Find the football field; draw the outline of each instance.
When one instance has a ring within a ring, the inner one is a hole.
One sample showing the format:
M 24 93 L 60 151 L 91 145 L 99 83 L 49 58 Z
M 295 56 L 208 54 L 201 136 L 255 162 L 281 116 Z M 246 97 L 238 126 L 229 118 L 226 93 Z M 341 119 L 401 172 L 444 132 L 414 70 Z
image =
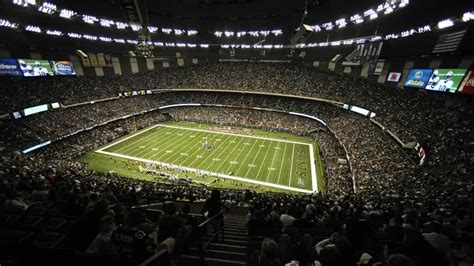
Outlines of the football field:
M 156 125 L 120 139 L 96 150 L 95 152 L 115 157 L 151 164 L 159 165 L 227 179 L 231 180 L 298 192 L 310 193 L 318 190 L 318 172 L 316 168 L 314 147 L 310 140 L 299 137 L 295 140 L 275 135 L 242 134 L 242 132 L 223 129 L 209 128 L 205 126 L 188 126 L 184 123 L 172 124 L 167 123 Z

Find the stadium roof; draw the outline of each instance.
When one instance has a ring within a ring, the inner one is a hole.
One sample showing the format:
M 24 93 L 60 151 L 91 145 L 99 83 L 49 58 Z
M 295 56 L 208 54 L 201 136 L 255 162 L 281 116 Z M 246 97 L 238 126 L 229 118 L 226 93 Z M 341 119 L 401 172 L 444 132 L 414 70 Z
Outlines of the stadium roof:
M 148 14 L 150 26 L 156 28 L 152 35 L 152 41 L 164 43 L 224 44 L 239 43 L 253 44 L 257 43 L 273 45 L 278 44 L 288 44 L 294 32 L 301 24 L 306 5 L 307 14 L 303 23 L 323 29 L 311 36 L 308 42 L 322 42 L 397 32 L 415 27 L 436 23 L 442 18 L 459 17 L 470 8 L 465 1 L 451 1 L 448 6 L 445 2 L 423 0 L 411 1 L 405 0 L 408 4 L 392 12 L 378 11 L 378 7 L 390 2 L 392 7 L 399 7 L 402 1 L 358 0 L 351 1 L 343 0 L 172 0 L 151 1 L 137 0 L 142 14 Z M 21 25 L 15 32 L 0 26 L 0 44 L 11 46 L 30 47 L 63 45 L 66 49 L 73 46 L 78 46 L 79 40 L 73 41 L 57 36 L 37 37 L 34 32 L 25 32 L 24 28 L 30 25 L 41 28 L 43 34 L 47 30 L 56 30 L 66 37 L 68 33 L 84 34 L 101 37 L 124 40 L 136 40 L 138 33 L 130 28 L 118 29 L 115 25 L 108 27 L 101 25 L 100 19 L 106 19 L 115 22 L 129 23 L 124 2 L 133 2 L 133 0 L 92 0 L 70 1 L 64 0 L 48 1 L 55 7 L 51 14 L 39 11 L 40 7 L 49 3 L 41 0 L 9 0 L 0 3 L 0 18 Z M 62 10 L 74 11 L 74 15 L 69 19 L 59 16 Z M 86 24 L 83 15 L 88 15 L 98 20 Z M 354 15 L 361 15 L 363 23 L 357 23 L 352 20 Z M 365 13 L 375 9 L 378 14 L 375 19 Z M 342 18 L 348 26 L 341 27 L 336 22 Z M 24 4 L 33 1 L 34 5 Z

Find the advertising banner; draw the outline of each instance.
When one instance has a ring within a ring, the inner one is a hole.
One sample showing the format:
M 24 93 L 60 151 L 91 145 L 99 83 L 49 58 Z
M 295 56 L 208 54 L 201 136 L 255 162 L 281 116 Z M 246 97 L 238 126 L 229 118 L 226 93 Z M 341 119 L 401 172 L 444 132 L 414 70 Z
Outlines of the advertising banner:
M 459 90 L 458 91 L 459 93 L 468 94 L 474 95 L 474 70 L 470 70 L 466 76 L 466 77 L 461 85 Z
M 53 67 L 54 73 L 57 75 L 76 75 L 75 69 L 74 68 L 72 62 L 68 61 L 51 61 L 51 63 Z
M 405 87 L 424 88 L 427 86 L 428 82 L 433 71 L 432 69 L 411 69 L 407 77 L 404 85 Z
M 31 77 L 48 76 L 52 76 L 55 74 L 54 73 L 48 60 L 30 59 L 18 59 L 18 61 L 19 65 L 24 77 Z
M 23 75 L 17 63 L 17 60 L 12 58 L 0 58 L 0 76 L 23 76 Z
M 390 72 L 387 76 L 387 81 L 392 82 L 399 82 L 401 78 L 402 74 L 401 72 Z

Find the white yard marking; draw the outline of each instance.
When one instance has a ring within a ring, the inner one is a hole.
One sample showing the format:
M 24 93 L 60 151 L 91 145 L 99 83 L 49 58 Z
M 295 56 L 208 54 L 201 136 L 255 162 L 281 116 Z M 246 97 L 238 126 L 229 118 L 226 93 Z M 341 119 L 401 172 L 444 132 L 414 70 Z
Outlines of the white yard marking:
M 268 144 L 268 147 L 266 152 L 265 153 L 263 160 L 263 162 L 266 162 L 266 158 L 270 149 L 271 145 L 271 140 Z M 259 176 L 263 166 L 265 165 L 262 163 L 255 177 L 257 180 Z M 264 147 L 266 146 L 264 145 L 259 145 Z M 257 156 L 255 157 L 258 157 L 258 153 Z
M 97 150 L 95 151 L 101 151 L 116 145 L 122 142 L 139 135 L 148 131 L 159 126 L 160 125 L 156 125 L 142 131 L 136 133 L 130 136 L 124 138 L 116 142 L 114 142 L 108 145 Z M 127 146 L 131 144 L 132 143 L 128 144 L 127 145 Z M 152 135 L 156 133 L 156 132 L 152 134 Z M 124 147 L 126 147 L 125 145 Z
M 158 136 L 159 138 L 158 140 L 154 138 L 148 138 L 142 143 L 145 144 L 149 144 L 154 147 L 159 149 L 160 150 L 168 149 L 167 144 L 171 141 L 177 138 L 176 134 L 170 137 L 160 138 L 162 136 Z M 130 151 L 123 151 L 120 153 L 132 153 L 133 156 L 143 157 L 147 158 L 151 154 L 149 153 L 153 154 L 153 151 L 136 151 L 134 146 L 133 146 L 129 148 L 133 150 Z M 156 153 L 151 157 L 149 159 L 153 159 L 153 156 L 156 156 L 161 153 Z M 115 151 L 113 152 L 117 152 L 119 151 Z M 175 131 L 171 132 L 172 133 Z M 165 140 L 167 141 L 162 141 Z
M 191 153 L 189 157 L 180 163 L 180 165 L 184 165 L 188 160 L 195 157 L 194 161 L 195 160 L 202 158 L 203 158 L 203 156 L 198 154 L 198 153 L 202 152 L 202 149 L 198 147 L 201 146 L 202 146 L 203 142 L 199 140 L 196 140 L 195 140 L 193 145 L 189 146 L 184 146 L 187 148 L 193 148 L 197 147 L 194 152 Z M 205 132 L 199 132 L 197 135 L 201 136 L 202 134 L 206 135 Z M 175 164 L 175 162 L 173 160 L 171 163 Z M 197 154 L 197 156 L 193 156 L 196 154 Z M 197 138 L 199 139 L 199 137 Z M 201 157 L 198 157 L 199 156 Z
M 246 177 L 248 177 L 248 175 L 251 169 L 252 168 L 256 167 L 255 165 L 255 161 L 258 157 L 261 149 L 263 148 L 261 147 L 266 147 L 262 144 L 260 144 L 257 152 L 254 157 L 251 164 L 247 165 L 249 166 L 249 168 L 246 173 L 245 176 Z M 257 179 L 258 178 L 258 174 L 255 178 Z M 264 140 L 264 144 L 265 142 L 267 140 Z
M 311 173 L 312 187 L 314 191 L 319 192 L 319 189 L 317 181 L 317 173 L 315 163 L 314 148 L 312 144 L 309 146 L 310 154 L 310 161 Z
M 96 150 L 96 152 L 124 158 L 137 158 L 132 160 L 158 162 L 162 164 L 167 164 L 161 162 L 152 160 L 154 156 L 159 158 L 174 151 L 171 149 L 167 149 L 165 153 L 153 155 L 150 159 L 143 159 L 139 157 L 130 156 L 118 153 L 120 151 L 126 149 L 136 143 L 147 139 L 145 145 L 138 146 L 143 149 L 150 146 L 147 143 L 155 141 L 151 137 L 156 134 L 160 133 L 159 130 L 143 138 L 139 138 L 113 152 L 108 152 L 104 150 L 141 134 L 157 127 L 165 128 L 169 128 L 173 130 L 178 129 L 201 132 L 233 136 L 243 137 L 238 143 L 247 140 L 243 145 L 250 146 L 251 144 L 247 139 L 259 139 L 286 143 L 283 154 L 283 159 L 285 158 L 287 145 L 289 144 L 293 144 L 293 151 L 291 157 L 289 182 L 287 187 L 286 185 L 279 185 L 283 167 L 275 168 L 273 166 L 275 158 L 275 154 L 274 154 L 271 165 L 267 169 L 269 171 L 265 182 L 233 176 L 228 176 L 224 174 L 219 174 L 219 176 L 239 181 L 264 185 L 272 187 L 285 189 L 289 190 L 309 193 L 309 190 L 296 188 L 291 187 L 293 164 L 295 148 L 295 144 L 298 144 L 308 146 L 310 154 L 310 158 L 311 178 L 313 191 L 318 191 L 317 176 L 315 161 L 314 148 L 312 144 L 300 142 L 269 138 L 263 137 L 251 136 L 215 131 L 190 128 L 168 125 L 158 124 L 117 141 Z M 216 173 L 224 165 L 228 163 L 229 167 L 225 173 L 234 165 L 240 164 L 235 159 L 229 162 L 227 160 L 238 148 L 239 154 L 234 158 L 240 158 L 240 154 L 247 150 L 247 154 L 240 165 L 238 169 L 234 174 L 237 174 L 245 163 L 248 157 L 249 153 L 257 143 L 256 140 L 248 150 L 241 145 L 236 145 L 223 161 L 220 156 L 212 158 L 212 162 L 211 164 L 217 161 L 222 161 L 221 165 L 216 169 Z M 278 182 L 275 184 L 267 182 L 271 171 L 274 171 L 279 169 Z M 187 157 L 184 152 L 180 153 L 176 152 L 182 156 L 182 157 L 195 158 L 193 162 L 204 157 L 201 155 L 188 154 Z M 164 132 L 167 135 L 174 134 L 176 135 L 170 139 L 174 140 L 176 136 L 184 136 L 189 134 L 182 133 L 176 134 L 172 132 Z M 145 150 L 148 154 L 152 151 L 156 151 L 160 150 L 157 146 Z M 212 153 L 216 152 L 217 149 L 210 153 L 205 160 L 198 165 L 199 166 L 209 160 Z M 165 143 L 164 148 L 173 147 L 172 145 L 176 143 L 176 140 L 171 143 Z M 253 162 L 247 165 L 249 168 L 247 173 L 253 168 L 257 167 Z M 273 147 L 275 153 L 281 149 L 278 143 L 277 147 Z M 229 137 L 224 140 L 229 143 L 236 143 L 235 139 L 228 141 Z M 191 134 L 190 138 L 198 137 L 198 134 Z M 259 150 L 266 146 L 260 143 Z M 221 141 L 225 138 L 218 138 L 214 141 Z M 257 177 L 261 170 L 264 165 L 261 165 Z M 227 150 L 225 149 L 219 154 L 222 154 Z M 266 156 L 269 150 L 271 145 L 269 145 Z M 135 156 L 137 156 L 142 152 L 138 152 Z M 208 137 L 204 137 L 201 139 L 208 139 Z M 169 164 L 167 165 L 175 166 L 175 164 Z M 200 152 L 199 148 L 195 153 Z M 184 159 L 184 163 L 189 159 Z
M 293 165 L 294 153 L 295 149 L 295 145 L 293 143 L 292 155 L 290 165 L 290 172 L 289 181 L 289 185 L 287 186 L 291 186 L 292 171 Z
M 242 163 L 239 167 L 235 173 L 238 173 L 241 168 L 244 164 L 250 153 L 250 150 L 251 152 L 254 146 L 258 141 L 259 140 L 255 140 L 254 144 L 252 146 L 245 157 L 242 161 Z M 240 154 L 243 150 L 242 148 L 242 150 L 239 154 L 240 156 Z
M 178 135 L 174 137 L 176 138 L 172 138 L 173 141 L 169 140 L 168 143 L 169 144 L 162 149 L 172 149 L 177 148 L 176 142 L 177 144 L 183 140 L 183 137 Z M 160 154 L 162 155 L 158 155 L 157 160 L 163 160 L 163 156 L 166 156 L 166 154 Z M 181 151 L 180 150 L 179 148 L 177 152 Z M 153 156 L 149 159 L 151 159 L 155 156 Z M 187 135 L 191 135 L 189 134 L 184 134 Z
M 211 158 L 211 156 L 215 154 L 216 151 L 217 153 L 218 149 L 219 151 L 220 145 L 215 145 L 217 146 L 213 148 L 215 149 L 210 153 L 208 158 L 207 158 L 198 165 L 197 168 L 198 168 L 204 163 Z M 229 137 L 230 139 L 230 136 L 227 136 L 226 139 L 227 141 Z
M 219 175 L 221 177 L 237 181 L 242 182 L 250 183 L 259 185 L 288 190 L 297 192 L 308 193 L 313 193 L 313 191 L 309 190 L 291 187 L 270 183 L 244 178 L 236 176 L 232 176 L 224 174 L 206 171 L 188 167 L 175 165 L 146 159 L 120 154 L 99 150 L 98 149 L 97 153 L 99 153 L 113 156 L 142 162 L 149 163 L 157 164 L 163 166 L 175 169 L 183 169 L 188 171 L 204 173 L 210 175 L 215 176 Z
M 265 181 L 268 182 L 268 179 L 270 175 L 271 171 L 275 170 L 275 168 L 273 168 L 273 166 L 276 154 L 277 154 L 277 152 L 275 149 L 274 153 L 271 163 L 270 167 L 268 167 L 268 171 L 269 170 L 266 178 Z M 277 148 L 279 144 L 280 143 L 277 143 Z M 258 177 L 258 174 L 257 175 Z
M 281 164 L 283 164 L 285 157 L 287 147 L 288 143 L 285 143 L 284 154 L 283 152 L 282 160 Z M 284 167 L 280 167 L 279 176 L 278 175 L 278 180 L 277 184 L 281 183 L 280 182 L 281 173 L 283 168 Z
M 251 136 L 238 134 L 232 133 L 222 132 L 216 131 L 206 130 L 191 128 L 175 126 L 160 124 L 156 126 L 164 127 L 180 129 L 187 130 L 198 131 L 211 133 L 218 134 L 227 135 L 238 136 L 242 137 L 258 139 L 275 141 L 291 143 L 296 144 L 306 145 L 310 145 L 310 144 L 302 142 L 284 140 L 271 138 L 265 137 Z
M 230 153 L 228 153 L 226 157 L 216 170 L 216 172 L 219 172 L 219 170 L 225 163 L 229 158 L 232 155 L 234 155 L 234 152 L 237 147 L 239 147 L 239 145 L 234 145 L 234 146 Z M 240 138 L 240 141 L 237 143 L 240 144 L 244 139 L 245 138 Z M 230 141 L 231 143 L 235 143 L 235 141 L 233 140 Z M 232 162 L 236 162 L 234 163 L 237 164 L 237 162 L 235 161 L 233 161 L 231 162 L 229 163 L 233 164 Z M 223 151 L 224 153 L 230 145 Z
M 161 130 L 157 129 L 159 130 L 157 130 L 149 135 L 142 138 L 143 137 L 139 137 L 135 140 L 130 141 L 132 142 L 126 144 L 125 146 L 118 149 L 119 150 L 114 150 L 114 152 L 119 153 L 117 152 L 124 153 L 130 153 L 131 151 L 135 151 L 137 143 L 138 144 L 146 144 L 150 143 L 154 141 L 156 136 L 160 137 Z
M 199 140 L 195 140 L 197 141 L 193 141 L 193 143 L 186 143 L 190 145 L 183 145 L 183 146 L 179 148 L 177 152 L 181 152 L 181 151 L 185 152 L 185 151 L 198 146 L 202 144 Z M 176 160 L 179 160 L 183 157 L 179 157 L 169 161 L 171 162 L 169 163 L 182 165 L 188 158 L 181 162 L 182 163 L 177 163 Z M 187 157 L 191 157 L 192 156 L 200 150 L 198 149 L 196 149 L 196 151 L 192 153 Z M 200 132 L 197 134 L 200 135 L 205 134 Z M 183 140 L 184 141 L 183 137 L 181 140 Z M 171 156 L 170 158 L 167 159 L 171 159 Z

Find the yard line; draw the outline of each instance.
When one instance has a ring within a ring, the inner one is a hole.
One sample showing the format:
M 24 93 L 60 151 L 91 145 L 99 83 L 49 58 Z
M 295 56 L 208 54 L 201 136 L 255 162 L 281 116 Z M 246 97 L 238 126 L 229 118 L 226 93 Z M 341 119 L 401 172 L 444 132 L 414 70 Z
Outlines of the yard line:
M 258 141 L 259 140 L 255 140 L 254 144 L 252 146 L 242 162 L 239 167 L 235 173 L 236 174 L 238 173 L 241 168 L 244 164 L 247 158 L 250 154 L 250 153 L 253 149 L 253 148 Z M 245 176 L 244 176 L 245 178 L 247 177 Z
M 148 157 L 149 154 L 155 152 L 155 154 L 150 158 L 152 158 L 158 155 L 160 156 L 166 152 L 162 147 L 166 147 L 170 142 L 172 140 L 176 138 L 176 137 L 179 139 L 183 139 L 183 136 L 180 136 L 177 134 L 176 133 L 181 131 L 178 130 L 170 139 L 166 139 L 160 140 L 161 144 L 159 144 L 156 146 L 152 146 L 151 149 L 152 147 L 151 151 L 145 154 L 144 157 Z M 158 149 L 155 151 L 153 151 L 153 149 Z
M 236 157 L 237 158 L 239 158 L 241 154 L 246 148 L 247 147 L 242 147 L 242 149 L 241 149 Z M 225 172 L 229 172 L 229 171 L 233 166 L 231 163 L 226 170 Z M 245 146 L 247 145 L 242 145 Z M 235 158 L 234 161 L 236 160 Z
M 276 184 L 272 183 L 267 183 L 265 182 L 241 177 L 215 173 L 207 171 L 200 170 L 195 168 L 180 166 L 174 165 L 167 163 L 140 158 L 111 152 L 103 151 L 97 151 L 99 153 L 126 159 L 149 163 L 157 164 L 163 166 L 169 167 L 175 169 L 183 169 L 188 171 L 204 173 L 213 176 L 219 175 L 221 177 L 242 182 L 250 183 L 282 189 L 299 192 L 308 193 L 313 193 L 313 191 L 309 190 L 291 187 Z
M 206 159 L 199 164 L 198 165 L 196 168 L 198 168 L 199 170 L 199 168 L 203 163 L 207 162 L 208 159 L 211 158 L 212 155 L 217 151 L 218 151 L 218 147 L 222 145 L 216 145 L 214 150 L 210 153 Z M 227 136 L 225 141 L 221 141 L 221 143 L 222 143 L 226 141 L 231 137 L 229 136 Z
M 197 158 L 198 157 L 193 157 L 194 155 L 195 154 L 200 152 L 204 152 L 200 149 L 197 149 L 189 156 L 188 157 L 185 161 L 182 162 L 183 166 L 184 164 L 187 160 L 188 160 L 192 158 L 195 158 L 196 159 L 191 162 L 193 163 Z M 210 135 L 209 134 L 204 132 L 204 136 L 205 136 L 209 137 Z M 202 142 L 197 142 L 197 144 L 201 144 L 202 146 Z M 193 148 L 195 146 L 194 144 Z
M 293 144 L 292 158 L 290 164 L 290 170 L 289 185 L 287 186 L 291 186 L 292 171 L 293 165 L 294 154 L 295 148 L 295 144 Z
M 266 158 L 268 154 L 268 150 L 269 152 L 272 142 L 271 140 L 268 145 L 268 147 L 262 162 L 257 173 L 255 178 L 258 179 L 259 175 L 261 170 L 264 165 L 267 166 L 266 159 Z M 255 157 L 258 157 L 258 153 L 257 156 Z
M 203 143 L 199 141 L 198 140 L 202 136 L 206 136 L 205 133 L 201 132 L 198 133 L 197 132 L 193 140 L 190 141 L 191 143 L 185 142 L 183 140 L 182 146 L 175 154 L 175 155 L 181 152 L 181 150 L 185 149 L 190 150 L 194 150 L 196 146 L 198 146 Z M 181 165 L 189 158 L 193 155 L 188 154 L 187 158 L 179 165 Z M 173 164 L 176 164 L 174 159 L 170 162 Z M 182 158 L 179 155 L 176 159 L 178 160 Z M 193 142 L 195 143 L 192 144 L 192 142 Z M 198 137 L 196 136 L 200 136 L 200 137 Z M 187 139 L 189 140 L 189 138 Z M 199 150 L 198 148 L 197 150 Z
M 146 129 L 144 129 L 134 134 L 124 138 L 116 142 L 113 142 L 110 144 L 95 151 L 101 151 L 108 148 L 120 143 L 134 137 L 150 130 L 159 126 L 160 125 L 154 125 L 156 126 L 152 126 Z
M 137 146 L 143 146 L 141 145 L 147 146 L 151 143 L 156 143 L 158 138 L 160 141 L 167 140 L 167 135 L 163 136 L 162 135 L 162 134 L 155 135 L 155 133 L 153 133 L 153 134 L 137 141 L 138 143 L 134 143 L 134 145 L 129 147 L 126 149 L 120 152 L 121 153 L 128 154 L 130 153 L 135 155 L 136 156 L 141 153 L 147 151 L 146 149 L 144 150 L 137 149 Z M 170 132 L 171 135 L 173 131 L 161 131 L 158 133 L 165 133 Z M 138 154 L 135 154 L 137 151 L 138 150 Z M 114 152 L 119 153 L 118 151 L 114 151 Z M 154 147 L 153 144 L 152 147 Z
M 279 172 L 278 180 L 277 184 L 281 183 L 280 182 L 281 173 L 283 168 L 285 156 L 288 143 L 285 143 L 284 154 L 283 152 L 282 160 L 283 158 Z
M 272 159 L 271 164 L 269 168 L 270 168 L 269 170 L 265 181 L 268 182 L 268 177 L 269 177 L 271 172 L 272 172 L 273 165 L 276 155 L 278 151 L 278 149 L 275 149 L 274 154 Z M 279 147 L 279 143 L 278 142 L 276 147 Z M 257 175 L 258 177 L 258 174 Z
M 254 165 L 255 163 L 256 158 L 258 158 L 259 153 L 262 147 L 260 146 L 264 145 L 264 144 L 266 140 L 263 140 L 265 141 L 261 144 L 259 146 L 257 153 L 254 157 L 251 164 Z M 245 175 L 246 178 L 248 175 L 248 174 L 252 168 L 250 167 L 249 167 Z M 261 165 L 265 164 L 264 163 L 264 161 L 262 161 Z
M 222 164 L 226 161 L 229 156 L 238 145 L 234 145 L 235 146 L 234 148 L 228 156 L 223 160 L 222 161 L 218 168 L 217 167 L 216 172 L 218 172 L 218 170 Z M 227 145 L 227 147 L 216 157 L 219 158 L 219 156 L 224 155 L 225 157 L 225 150 L 226 152 L 228 148 L 232 146 L 232 145 Z M 214 161 L 207 167 L 205 167 L 210 169 L 212 165 L 216 161 Z M 237 137 L 234 136 L 232 140 Z M 242 137 L 241 139 L 243 139 Z
M 313 145 L 312 143 L 309 147 L 310 153 L 311 174 L 312 186 L 312 190 L 319 192 L 319 190 L 317 180 L 317 173 L 315 163 L 314 150 Z
M 257 139 L 266 140 L 277 141 L 291 143 L 296 144 L 309 145 L 309 143 L 300 142 L 296 141 L 290 141 L 286 140 L 263 137 L 245 135 L 223 132 L 207 130 L 199 129 L 174 126 L 162 124 L 158 124 L 157 126 L 182 129 L 188 130 L 199 131 L 217 134 L 228 135 L 244 137 Z
M 237 147 L 239 147 L 239 144 L 246 138 L 240 137 L 240 140 L 238 144 L 234 146 L 234 147 L 230 153 L 229 152 L 226 158 L 225 158 L 216 170 L 217 173 L 218 171 L 222 166 L 222 165 L 226 163 L 228 159 L 234 152 Z M 225 172 L 224 173 L 225 175 Z
M 119 152 L 124 149 L 125 149 L 131 145 L 132 145 L 139 141 L 150 137 L 156 134 L 161 131 L 161 128 L 160 128 L 156 130 L 156 131 L 149 135 L 144 138 L 139 138 L 126 144 L 124 147 L 118 148 L 120 149 L 113 151 L 115 152 Z M 138 132 L 138 133 L 114 143 L 103 148 L 100 150 L 104 150 L 116 145 L 122 142 L 135 137 L 141 134 L 142 133 L 146 132 L 150 129 L 147 130 L 146 130 Z M 153 128 L 149 128 L 151 129 Z
M 113 152 L 119 153 L 123 153 L 127 154 L 130 153 L 134 153 L 137 148 L 137 144 L 139 146 L 146 144 L 147 145 L 155 140 L 155 137 L 160 137 L 165 132 L 169 132 L 167 131 L 160 130 L 160 131 L 155 132 L 152 134 L 143 138 L 139 138 L 139 139 L 134 141 L 131 146 L 127 147 L 124 150 L 120 149 Z
M 167 146 L 171 141 L 177 138 L 179 138 L 178 134 L 173 135 L 173 132 L 175 133 L 177 133 L 173 131 L 170 135 L 172 135 L 172 137 L 168 138 L 167 136 L 162 139 L 158 141 L 155 138 L 147 140 L 148 141 L 142 143 L 147 145 L 151 143 L 150 148 L 160 148 L 163 144 L 163 146 Z M 142 150 L 137 153 L 132 155 L 139 157 L 143 157 L 144 155 L 148 155 L 151 153 L 153 153 L 153 150 L 150 151 L 146 150 Z M 158 153 L 161 151 L 157 150 L 156 153 Z M 159 144 L 156 146 L 152 144 L 154 144 Z M 156 154 L 151 157 L 156 156 Z
M 178 138 L 174 141 L 168 145 L 163 148 L 164 152 L 155 159 L 160 161 L 162 157 L 167 155 L 166 150 L 171 148 L 175 146 L 174 145 L 181 140 L 186 136 L 189 136 L 194 133 L 190 132 L 190 134 L 183 134 L 183 136 L 176 135 Z

